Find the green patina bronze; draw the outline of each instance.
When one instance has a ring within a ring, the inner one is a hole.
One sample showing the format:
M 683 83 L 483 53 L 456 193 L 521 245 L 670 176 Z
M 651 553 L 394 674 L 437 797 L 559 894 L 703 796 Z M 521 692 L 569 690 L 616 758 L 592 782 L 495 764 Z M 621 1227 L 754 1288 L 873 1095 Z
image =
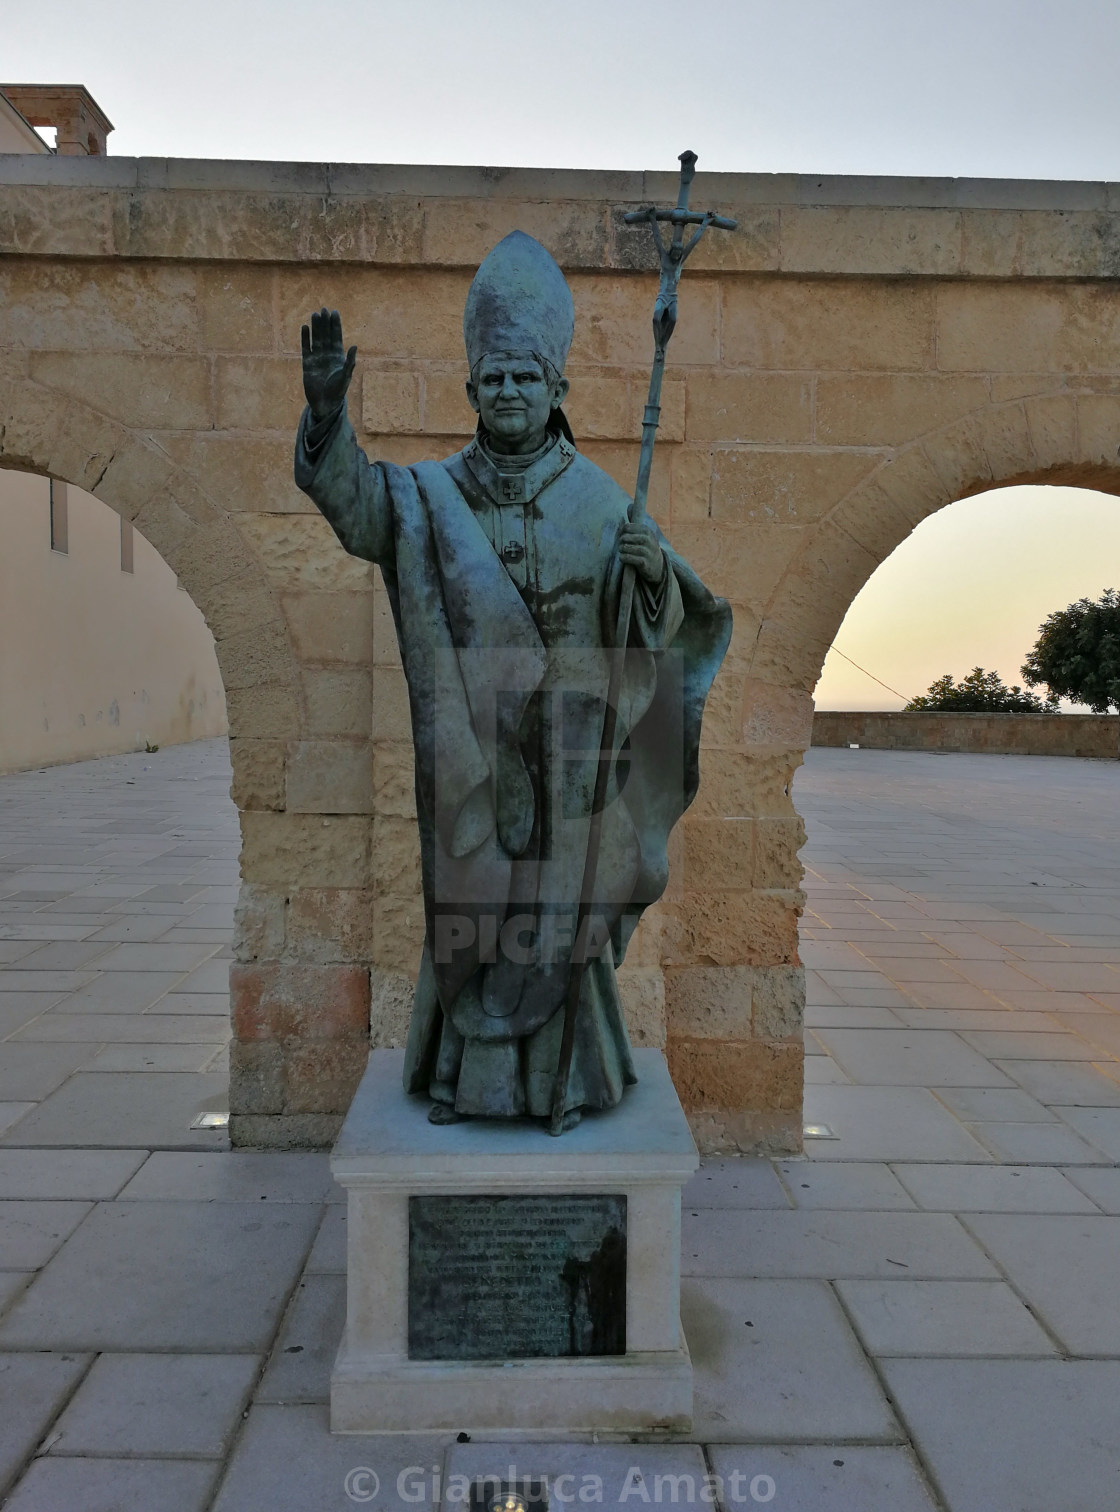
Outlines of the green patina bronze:
M 560 269 L 539 242 L 515 230 L 493 249 L 478 270 L 466 303 L 467 395 L 480 420 L 469 446 L 441 463 L 371 464 L 358 445 L 345 410 L 357 349 L 344 347 L 340 316 L 323 308 L 303 329 L 304 411 L 296 441 L 295 479 L 321 509 L 348 552 L 380 565 L 394 615 L 410 700 L 426 929 L 406 1054 L 406 1087 L 431 1098 L 433 1122 L 471 1116 L 549 1118 L 556 1133 L 586 1110 L 612 1107 L 635 1077 L 615 974 L 637 921 L 667 884 L 667 835 L 696 793 L 702 708 L 731 636 L 731 614 L 644 516 L 664 349 L 676 319 L 676 281 L 695 240 L 682 242 L 684 225 L 718 223 L 686 209 L 694 156 L 686 153 L 677 208 L 636 212 L 639 219 L 672 221 L 674 239 L 661 247 L 662 279 L 654 321 L 656 355 L 635 501 L 577 451 L 562 406 L 569 387 L 563 372 L 575 325 L 571 295 Z

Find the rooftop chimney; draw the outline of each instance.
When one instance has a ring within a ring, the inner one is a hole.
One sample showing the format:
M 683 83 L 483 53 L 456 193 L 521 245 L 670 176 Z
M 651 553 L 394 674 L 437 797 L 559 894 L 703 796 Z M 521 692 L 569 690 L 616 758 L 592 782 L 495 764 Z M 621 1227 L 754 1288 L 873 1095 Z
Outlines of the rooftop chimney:
M 57 133 L 56 150 L 59 155 L 103 155 L 107 152 L 106 139 L 113 126 L 86 88 L 80 85 L 0 84 L 0 91 L 33 127 L 54 127 Z

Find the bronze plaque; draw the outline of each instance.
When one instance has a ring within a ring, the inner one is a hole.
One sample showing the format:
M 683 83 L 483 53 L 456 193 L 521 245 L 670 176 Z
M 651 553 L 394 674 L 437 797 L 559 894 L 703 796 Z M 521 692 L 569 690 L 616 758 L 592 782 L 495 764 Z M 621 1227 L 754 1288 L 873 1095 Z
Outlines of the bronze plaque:
M 617 1355 L 625 1353 L 626 1269 L 626 1197 L 613 1194 L 514 1196 L 416 1196 L 409 1198 L 409 1358 L 414 1359 L 485 1359 Z

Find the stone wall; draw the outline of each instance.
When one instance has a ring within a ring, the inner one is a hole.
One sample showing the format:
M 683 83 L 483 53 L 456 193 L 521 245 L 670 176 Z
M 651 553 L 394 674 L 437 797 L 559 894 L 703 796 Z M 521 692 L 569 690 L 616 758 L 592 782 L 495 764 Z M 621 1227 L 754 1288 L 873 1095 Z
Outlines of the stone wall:
M 997 754 L 1037 755 L 1115 759 L 1120 753 L 1120 716 L 1079 714 L 999 714 L 936 712 L 815 711 L 811 744 L 826 747 L 846 747 L 855 744 L 863 748 Z
M 622 224 L 628 208 L 677 195 L 674 175 L 9 157 L 0 174 L 0 462 L 68 479 L 132 518 L 190 590 L 213 631 L 226 688 L 244 840 L 231 1092 L 235 1141 L 278 1144 L 328 1141 L 349 1101 L 369 1040 L 399 1042 L 421 933 L 404 686 L 384 595 L 372 570 L 348 558 L 291 479 L 291 437 L 300 408 L 299 325 L 313 306 L 339 307 L 361 364 L 350 411 L 370 454 L 402 462 L 447 454 L 469 434 L 459 319 L 473 267 L 513 227 L 538 235 L 569 271 L 577 312 L 570 413 L 582 448 L 628 487 L 633 483 L 656 278 L 645 232 Z M 737 235 L 710 235 L 685 275 L 650 506 L 677 546 L 735 607 L 735 636 L 706 717 L 700 796 L 675 838 L 670 889 L 628 962 L 628 1004 L 639 1043 L 664 1043 L 678 1088 L 705 1147 L 795 1149 L 800 1142 L 802 979 L 797 950 L 803 832 L 789 789 L 812 729 L 812 687 L 847 607 L 875 567 L 933 509 L 1000 483 L 1050 480 L 1120 491 L 1120 186 L 701 175 L 693 199 L 741 218 Z

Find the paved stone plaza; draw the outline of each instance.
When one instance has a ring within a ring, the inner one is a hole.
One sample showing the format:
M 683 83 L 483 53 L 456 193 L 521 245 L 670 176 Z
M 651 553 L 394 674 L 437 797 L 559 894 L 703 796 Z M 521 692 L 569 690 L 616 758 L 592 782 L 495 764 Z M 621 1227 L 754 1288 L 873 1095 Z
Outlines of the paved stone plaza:
M 809 1141 L 807 1160 L 707 1162 L 685 1197 L 685 1317 L 696 1368 L 695 1444 L 498 1447 L 419 1438 L 331 1440 L 326 1430 L 327 1377 L 342 1319 L 344 1213 L 323 1156 L 229 1153 L 222 1134 L 191 1128 L 201 1112 L 223 1108 L 229 946 L 239 841 L 225 747 L 219 742 L 0 778 L 0 1487 L 12 1512 L 319 1512 L 362 1505 L 433 1507 L 441 1477 L 509 1466 L 568 1475 L 575 1505 L 688 1503 L 708 1472 L 722 1477 L 724 1512 L 766 1503 L 782 1512 L 1113 1512 L 1120 1498 L 1120 762 L 812 750 L 794 792 L 809 829 L 804 957 L 809 973 L 807 1120 L 833 1135 Z

